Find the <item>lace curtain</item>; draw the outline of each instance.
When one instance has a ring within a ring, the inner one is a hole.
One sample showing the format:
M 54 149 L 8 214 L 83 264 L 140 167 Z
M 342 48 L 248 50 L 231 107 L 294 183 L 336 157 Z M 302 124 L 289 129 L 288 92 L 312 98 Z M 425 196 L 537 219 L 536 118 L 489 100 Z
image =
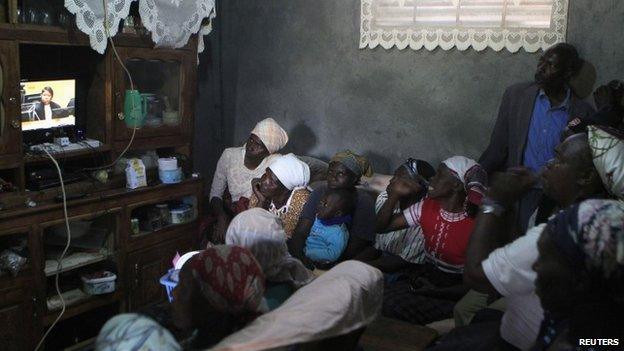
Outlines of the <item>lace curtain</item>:
M 128 16 L 130 5 L 133 1 L 139 1 L 139 10 L 142 23 L 151 33 L 153 42 L 159 47 L 175 48 L 184 47 L 192 34 L 199 32 L 202 20 L 207 17 L 211 19 L 215 16 L 214 8 L 216 0 L 65 0 L 65 7 L 72 13 L 76 15 L 76 21 L 78 28 L 89 36 L 91 47 L 102 55 L 107 47 L 107 38 L 104 26 L 105 17 L 103 4 L 106 3 L 106 19 L 108 23 L 110 37 L 116 36 L 120 21 Z M 203 50 L 203 40 L 201 36 L 210 33 L 211 26 L 204 26 L 201 32 L 198 45 L 199 49 Z
M 106 15 L 108 31 L 111 37 L 116 35 L 120 20 L 124 19 L 128 16 L 130 5 L 134 0 L 65 0 L 65 7 L 72 13 L 76 15 L 76 22 L 78 28 L 89 36 L 91 47 L 99 53 L 103 54 L 107 45 L 107 37 L 104 26 L 104 20 L 105 16 L 103 3 L 106 2 Z
M 511 52 L 516 52 L 521 48 L 528 52 L 543 50 L 554 44 L 565 41 L 567 21 L 568 0 L 361 0 L 360 48 L 374 48 L 380 45 L 386 49 L 396 47 L 401 50 L 409 47 L 415 50 L 424 48 L 431 51 L 438 47 L 448 51 L 454 47 L 461 51 L 471 47 L 479 52 L 489 47 L 498 52 L 504 48 Z

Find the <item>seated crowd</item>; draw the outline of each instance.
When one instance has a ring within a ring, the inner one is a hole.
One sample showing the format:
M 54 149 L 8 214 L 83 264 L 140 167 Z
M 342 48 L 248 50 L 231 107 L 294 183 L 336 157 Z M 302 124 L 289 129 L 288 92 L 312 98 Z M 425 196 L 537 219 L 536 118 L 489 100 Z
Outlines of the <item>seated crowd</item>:
M 210 212 L 205 221 L 207 248 L 189 259 L 181 269 L 171 308 L 171 325 L 166 329 L 145 315 L 129 314 L 115 317 L 104 326 L 97 341 L 97 350 L 136 349 L 151 343 L 161 350 L 198 349 L 209 347 L 282 304 L 342 261 L 360 261 L 383 272 L 383 297 L 377 305 L 384 316 L 420 325 L 449 319 L 453 327 L 428 347 L 432 350 L 578 350 L 580 339 L 617 339 L 624 343 L 624 172 L 624 85 L 616 80 L 598 88 L 593 94 L 596 110 L 575 94 L 571 82 L 583 63 L 572 45 L 557 44 L 541 55 L 533 82 L 513 85 L 504 93 L 490 143 L 478 161 L 462 156 L 451 156 L 434 168 L 426 161 L 409 158 L 394 171 L 383 190 L 367 186 L 365 180 L 375 176 L 367 158 L 348 150 L 335 153 L 322 175 L 312 174 L 308 158 L 278 152 L 289 142 L 287 132 L 271 117 L 257 123 L 243 146 L 226 149 L 219 160 L 210 191 Z

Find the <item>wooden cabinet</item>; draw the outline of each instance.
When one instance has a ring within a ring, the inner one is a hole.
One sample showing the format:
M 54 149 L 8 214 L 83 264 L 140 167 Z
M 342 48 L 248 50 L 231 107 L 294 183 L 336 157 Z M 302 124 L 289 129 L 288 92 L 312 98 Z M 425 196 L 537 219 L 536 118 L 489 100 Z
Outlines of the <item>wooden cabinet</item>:
M 19 88 L 19 66 L 17 58 L 17 45 L 15 41 L 0 40 L 0 157 L 4 157 L 21 153 L 21 131 L 20 110 L 21 102 Z
M 192 51 L 134 48 L 123 47 L 118 49 L 121 60 L 132 76 L 132 86 L 124 68 L 117 60 L 113 60 L 113 81 L 115 101 L 114 135 L 117 140 L 129 140 L 134 130 L 122 120 L 126 90 L 133 88 L 141 93 L 141 107 L 144 118 L 136 133 L 135 138 L 170 137 L 161 140 L 162 145 L 180 144 L 190 140 L 190 135 L 194 112 L 194 98 L 196 87 L 196 67 L 194 63 L 196 59 Z M 158 140 L 151 139 L 152 143 Z
M 34 298 L 30 292 L 23 288 L 0 292 L 3 296 L 0 300 L 0 350 L 16 350 L 32 350 L 36 345 L 33 343 L 36 336 L 34 332 L 36 323 L 34 322 L 37 316 L 34 314 L 33 305 Z
M 166 293 L 165 289 L 159 282 L 159 278 L 171 268 L 172 264 L 172 259 L 177 252 L 186 252 L 192 249 L 191 237 L 186 237 L 148 249 L 134 252 L 129 255 L 127 266 L 129 270 L 127 274 L 130 280 L 128 284 L 131 288 L 129 295 L 129 307 L 131 311 L 144 307 L 151 304 L 166 300 Z

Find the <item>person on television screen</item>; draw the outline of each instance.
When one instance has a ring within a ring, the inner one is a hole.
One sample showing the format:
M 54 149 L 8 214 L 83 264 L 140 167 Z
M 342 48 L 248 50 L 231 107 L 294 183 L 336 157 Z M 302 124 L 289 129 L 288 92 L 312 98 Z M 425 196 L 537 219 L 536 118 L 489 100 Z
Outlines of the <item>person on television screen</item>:
M 54 93 L 52 87 L 47 86 L 42 89 L 41 94 L 41 100 L 35 103 L 34 111 L 36 115 L 35 119 L 42 120 L 50 120 L 53 118 L 59 118 L 58 112 L 61 111 L 61 106 L 53 101 L 52 100 Z

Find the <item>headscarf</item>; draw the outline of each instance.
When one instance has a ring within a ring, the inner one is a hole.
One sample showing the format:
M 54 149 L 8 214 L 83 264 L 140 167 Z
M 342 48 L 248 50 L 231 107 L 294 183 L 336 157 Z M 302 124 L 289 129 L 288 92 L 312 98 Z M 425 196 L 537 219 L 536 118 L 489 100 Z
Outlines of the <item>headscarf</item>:
M 281 282 L 290 282 L 296 287 L 300 287 L 308 283 L 313 279 L 313 275 L 305 267 L 301 262 L 290 255 L 286 243 L 286 237 L 281 219 L 277 216 L 262 208 L 252 208 L 237 215 L 230 224 L 226 233 L 225 243 L 231 245 L 237 245 L 249 249 L 261 266 L 268 281 Z
M 276 176 L 283 185 L 289 190 L 306 187 L 310 180 L 310 170 L 307 164 L 297 158 L 294 154 L 290 153 L 276 158 L 272 161 L 268 167 Z
M 288 136 L 286 132 L 274 119 L 270 118 L 266 118 L 256 124 L 251 133 L 259 137 L 269 152 L 269 153 L 273 154 L 281 149 L 287 144 L 288 140 Z
M 177 351 L 182 349 L 170 332 L 151 319 L 142 315 L 131 313 L 118 315 L 108 320 L 102 328 L 96 340 L 95 351 L 139 350 L 154 351 L 160 350 L 165 351 Z
M 400 166 L 406 169 L 408 173 L 411 178 L 415 178 L 419 175 L 423 177 L 428 182 L 435 174 L 435 170 L 427 161 L 411 158 L 409 158 Z
M 477 162 L 472 159 L 462 156 L 454 156 L 441 162 L 446 165 L 463 184 L 467 195 L 467 201 L 476 205 L 480 205 L 485 194 L 487 182 L 487 173 Z
M 583 201 L 560 212 L 549 222 L 551 238 L 560 251 L 578 266 L 583 268 L 591 273 L 600 275 L 602 279 L 608 280 L 616 274 L 624 275 L 624 203 L 614 200 L 596 200 Z M 617 295 L 621 295 L 624 291 L 620 291 Z
M 211 306 L 220 312 L 236 315 L 243 314 L 247 312 L 259 312 L 265 289 L 265 282 L 261 267 L 250 251 L 242 247 L 223 245 L 217 245 L 209 248 L 192 257 L 187 263 L 191 265 L 192 273 L 200 288 L 202 294 Z
M 373 171 L 369 161 L 366 157 L 356 154 L 349 150 L 345 150 L 337 153 L 331 158 L 330 162 L 338 162 L 345 166 L 346 168 L 350 170 L 359 178 L 363 176 L 369 177 L 373 175 Z
M 594 165 L 599 174 L 606 189 L 614 196 L 624 200 L 624 137 L 614 130 L 602 127 L 592 126 L 588 126 L 588 138 L 593 158 Z

